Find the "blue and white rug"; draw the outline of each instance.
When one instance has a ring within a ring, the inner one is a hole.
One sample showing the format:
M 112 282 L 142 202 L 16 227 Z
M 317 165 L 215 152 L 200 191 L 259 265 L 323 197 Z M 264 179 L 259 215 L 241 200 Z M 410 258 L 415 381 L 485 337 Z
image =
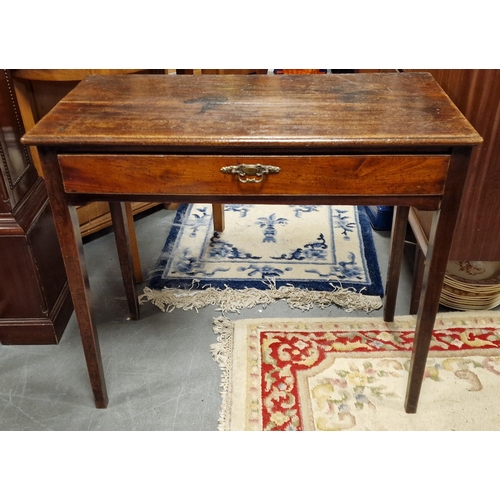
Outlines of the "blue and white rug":
M 163 310 L 171 310 L 175 308 L 197 309 L 209 304 L 218 305 L 222 311 L 231 311 L 284 299 L 293 307 L 309 309 L 315 305 L 322 307 L 336 304 L 347 309 L 361 309 L 369 311 L 381 307 L 383 290 L 370 224 L 365 212 L 353 206 L 253 205 L 225 205 L 225 230 L 221 233 L 213 232 L 212 209 L 210 204 L 180 205 L 153 277 L 140 300 L 151 300 Z

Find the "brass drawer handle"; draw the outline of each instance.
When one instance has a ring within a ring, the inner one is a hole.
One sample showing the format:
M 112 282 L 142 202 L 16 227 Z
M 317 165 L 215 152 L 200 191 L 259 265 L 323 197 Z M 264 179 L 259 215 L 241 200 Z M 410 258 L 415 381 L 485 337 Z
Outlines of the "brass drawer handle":
M 265 174 L 270 174 L 279 173 L 281 169 L 275 166 L 256 164 L 239 164 L 241 165 L 223 167 L 219 170 L 223 173 L 234 174 L 238 175 L 238 180 L 242 183 L 261 183 Z

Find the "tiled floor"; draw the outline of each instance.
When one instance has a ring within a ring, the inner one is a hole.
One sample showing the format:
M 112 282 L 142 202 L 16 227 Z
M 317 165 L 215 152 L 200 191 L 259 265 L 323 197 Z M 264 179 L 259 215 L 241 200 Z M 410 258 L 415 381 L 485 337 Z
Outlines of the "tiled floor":
M 221 315 L 212 306 L 197 312 L 178 311 L 163 313 L 149 302 L 141 306 L 141 321 L 128 321 L 120 274 L 112 234 L 108 233 L 88 241 L 84 245 L 95 313 L 110 401 L 107 409 L 95 409 L 74 314 L 58 346 L 0 346 L 0 430 L 216 430 L 219 413 L 220 397 L 219 393 L 220 369 L 211 356 L 210 346 L 216 339 L 212 329 L 213 318 Z M 153 269 L 168 233 L 174 212 L 162 208 L 136 220 L 142 265 L 145 276 Z M 366 315 L 363 312 L 346 313 L 335 306 L 324 310 L 316 308 L 306 313 L 290 309 L 285 303 L 276 303 L 266 309 L 256 308 L 237 314 L 227 314 L 231 318 Z M 408 260 L 404 265 L 396 314 L 407 314 L 411 279 Z M 388 256 L 389 233 L 374 233 L 380 268 L 385 281 Z M 377 310 L 370 315 L 381 316 L 383 311 Z

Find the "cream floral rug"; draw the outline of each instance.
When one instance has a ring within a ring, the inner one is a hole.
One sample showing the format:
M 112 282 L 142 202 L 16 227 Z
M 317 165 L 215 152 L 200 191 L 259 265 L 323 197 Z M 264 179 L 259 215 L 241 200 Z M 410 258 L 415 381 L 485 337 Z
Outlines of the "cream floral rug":
M 471 314 L 459 312 L 440 313 L 437 319 L 417 414 L 405 414 L 404 403 L 415 320 L 413 316 L 400 317 L 392 324 L 377 318 L 268 319 L 231 321 L 224 317 L 215 319 L 214 329 L 219 341 L 212 346 L 212 353 L 222 370 L 222 405 L 219 430 L 500 430 L 500 312 L 482 311 Z
M 365 211 L 353 206 L 224 204 L 226 224 L 223 233 L 214 232 L 211 204 L 189 204 L 179 206 L 175 220 L 148 286 L 141 297 L 141 302 L 150 301 L 166 312 L 179 308 L 190 310 L 216 304 L 223 312 L 269 304 L 277 300 L 286 300 L 291 307 L 306 310 L 314 306 L 323 308 L 335 304 L 347 310 L 364 310 L 369 312 L 382 306 L 383 288 L 370 223 Z

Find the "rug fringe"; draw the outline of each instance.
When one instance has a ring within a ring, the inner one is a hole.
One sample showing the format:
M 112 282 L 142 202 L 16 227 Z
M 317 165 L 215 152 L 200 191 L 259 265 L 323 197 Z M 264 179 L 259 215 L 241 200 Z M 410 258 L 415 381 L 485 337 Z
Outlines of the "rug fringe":
M 218 430 L 223 431 L 228 429 L 229 421 L 229 417 L 228 413 L 231 407 L 230 400 L 230 388 L 232 368 L 232 358 L 231 354 L 233 350 L 234 328 L 234 323 L 227 318 L 222 316 L 214 319 L 214 324 L 213 328 L 214 332 L 217 336 L 217 343 L 212 344 L 210 348 L 213 359 L 218 363 L 222 373 L 220 387 L 221 385 L 221 405 Z
M 331 283 L 332 291 L 316 291 L 299 288 L 289 285 L 277 288 L 274 280 L 264 281 L 269 288 L 264 290 L 254 288 L 234 289 L 227 287 L 221 290 L 210 286 L 200 289 L 195 288 L 197 283 L 194 279 L 191 289 L 185 290 L 164 288 L 160 290 L 155 290 L 148 287 L 144 287 L 143 294 L 139 298 L 141 304 L 149 301 L 164 312 L 171 312 L 176 309 L 193 310 L 198 310 L 210 305 L 218 306 L 217 310 L 224 312 L 235 312 L 260 305 L 266 306 L 278 300 L 285 300 L 291 308 L 307 311 L 315 306 L 324 309 L 334 304 L 341 307 L 347 312 L 362 310 L 368 313 L 382 307 L 382 299 L 377 296 L 367 296 L 353 289 L 335 285 Z

